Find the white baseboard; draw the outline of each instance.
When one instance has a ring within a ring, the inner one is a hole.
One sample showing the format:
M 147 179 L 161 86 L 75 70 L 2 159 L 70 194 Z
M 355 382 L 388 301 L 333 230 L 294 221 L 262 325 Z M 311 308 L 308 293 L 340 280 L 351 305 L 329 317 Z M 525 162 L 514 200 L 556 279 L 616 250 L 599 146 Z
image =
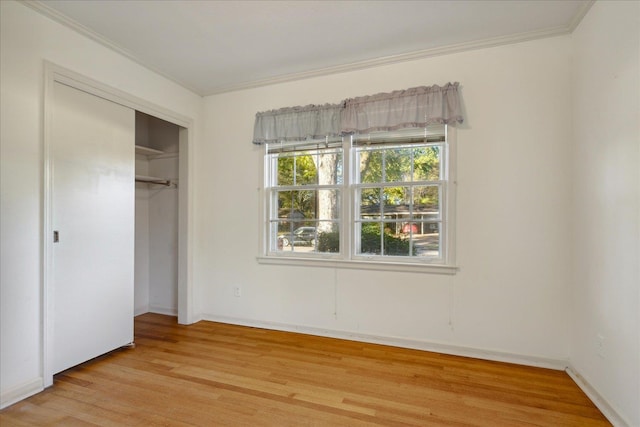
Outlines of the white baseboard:
M 44 390 L 44 385 L 43 378 L 39 377 L 0 393 L 0 409 L 3 409 L 20 401 Z
M 169 307 L 164 307 L 151 305 L 148 310 L 147 312 L 166 315 L 171 316 L 177 316 L 178 312 L 177 308 Z
M 205 314 L 199 317 L 203 320 L 283 331 L 301 333 L 319 336 L 400 347 L 466 357 L 524 365 L 559 370 L 566 370 L 569 361 L 565 359 L 555 359 L 532 356 L 468 347 L 398 337 L 373 335 L 347 331 L 324 329 L 313 327 L 261 321 Z
M 630 423 L 614 409 L 607 399 L 602 396 L 573 366 L 569 365 L 566 369 L 567 373 L 579 387 L 589 398 L 603 414 L 613 425 L 615 427 L 631 427 Z
M 144 314 L 149 312 L 149 306 L 145 306 L 141 307 L 136 307 L 134 310 L 134 317 L 139 315 Z

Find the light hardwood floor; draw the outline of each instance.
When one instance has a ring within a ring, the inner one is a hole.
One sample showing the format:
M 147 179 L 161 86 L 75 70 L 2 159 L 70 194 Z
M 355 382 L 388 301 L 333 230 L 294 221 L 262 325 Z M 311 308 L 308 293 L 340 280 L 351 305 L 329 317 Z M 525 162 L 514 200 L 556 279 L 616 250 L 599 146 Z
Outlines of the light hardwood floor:
M 3 427 L 32 425 L 91 426 L 152 426 L 357 426 L 361 425 L 414 426 L 603 426 L 610 425 L 592 403 L 564 372 L 377 345 L 208 322 L 185 326 L 178 325 L 173 317 L 145 313 L 135 319 L 136 348 L 119 350 L 56 375 L 53 387 L 0 412 L 0 423 Z

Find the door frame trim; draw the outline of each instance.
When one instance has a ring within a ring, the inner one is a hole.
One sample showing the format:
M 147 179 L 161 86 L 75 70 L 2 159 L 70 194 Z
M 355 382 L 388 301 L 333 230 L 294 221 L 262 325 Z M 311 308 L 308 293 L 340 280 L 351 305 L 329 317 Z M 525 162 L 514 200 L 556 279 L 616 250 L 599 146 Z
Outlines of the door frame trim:
M 194 164 L 194 119 L 180 114 L 45 60 L 44 64 L 43 141 L 43 161 L 42 240 L 42 261 L 41 340 L 42 344 L 41 365 L 44 387 L 52 386 L 53 382 L 53 370 L 52 366 L 53 354 L 53 263 L 52 184 L 53 161 L 51 155 L 51 139 L 54 83 L 60 83 L 175 124 L 181 127 L 179 134 L 179 178 L 180 188 L 178 209 L 178 323 L 189 324 L 198 320 L 194 312 L 192 263 L 193 233 L 193 172 L 190 166 Z

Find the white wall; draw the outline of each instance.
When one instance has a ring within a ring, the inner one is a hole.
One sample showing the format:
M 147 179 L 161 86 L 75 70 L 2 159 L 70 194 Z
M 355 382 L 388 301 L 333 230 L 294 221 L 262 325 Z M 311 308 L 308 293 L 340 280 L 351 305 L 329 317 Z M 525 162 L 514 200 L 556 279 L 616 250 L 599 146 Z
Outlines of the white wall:
M 37 390 L 42 385 L 41 348 L 42 261 L 41 256 L 42 231 L 43 155 L 42 143 L 44 59 L 193 119 L 197 123 L 201 122 L 202 99 L 194 94 L 114 52 L 14 1 L 0 1 L 0 85 L 2 94 L 0 108 L 0 188 L 1 194 L 0 217 L 0 272 L 0 396 L 2 406 L 18 396 Z M 196 127 L 194 138 L 197 146 L 199 131 Z
M 456 54 L 206 97 L 205 102 L 205 140 L 197 160 L 200 182 L 208 184 L 200 187 L 195 273 L 203 317 L 287 328 L 302 327 L 376 336 L 409 344 L 433 343 L 541 358 L 559 364 L 568 357 L 568 291 L 570 251 L 570 126 L 570 36 Z M 457 255 L 460 271 L 454 276 L 260 265 L 254 259 L 258 253 L 260 165 L 264 152 L 251 144 L 255 112 L 281 107 L 339 101 L 343 98 L 459 80 L 466 113 L 466 123 L 458 129 L 458 176 Z M 242 286 L 242 297 L 233 297 L 233 286 Z
M 574 167 L 572 176 L 574 201 L 572 213 L 574 255 L 572 262 L 573 275 L 570 347 L 571 362 L 574 368 L 614 409 L 632 427 L 640 424 L 640 167 L 640 2 L 609 1 L 596 3 L 573 34 L 573 148 Z M 598 351 L 598 335 L 602 336 L 602 350 Z
M 149 310 L 156 313 L 177 315 L 178 303 L 178 188 L 152 186 L 149 190 L 149 253 L 150 265 L 149 276 L 150 280 L 149 291 Z M 170 179 L 176 183 L 178 175 L 178 157 L 150 160 L 150 175 Z
M 168 187 L 138 183 L 136 187 L 136 244 L 135 287 L 135 314 L 150 312 L 172 315 L 177 315 L 178 305 L 178 187 Z M 178 183 L 178 156 L 167 158 L 136 160 L 136 174 L 165 178 Z

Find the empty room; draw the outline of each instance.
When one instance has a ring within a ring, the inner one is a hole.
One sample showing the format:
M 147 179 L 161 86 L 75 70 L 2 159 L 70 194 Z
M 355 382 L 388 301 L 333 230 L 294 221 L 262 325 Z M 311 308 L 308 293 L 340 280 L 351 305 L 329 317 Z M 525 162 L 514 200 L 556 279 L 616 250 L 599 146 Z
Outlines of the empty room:
M 640 426 L 640 2 L 632 0 L 318 1 L 37 1 L 1 0 L 0 5 L 0 422 L 1 426 L 55 425 L 402 426 Z

